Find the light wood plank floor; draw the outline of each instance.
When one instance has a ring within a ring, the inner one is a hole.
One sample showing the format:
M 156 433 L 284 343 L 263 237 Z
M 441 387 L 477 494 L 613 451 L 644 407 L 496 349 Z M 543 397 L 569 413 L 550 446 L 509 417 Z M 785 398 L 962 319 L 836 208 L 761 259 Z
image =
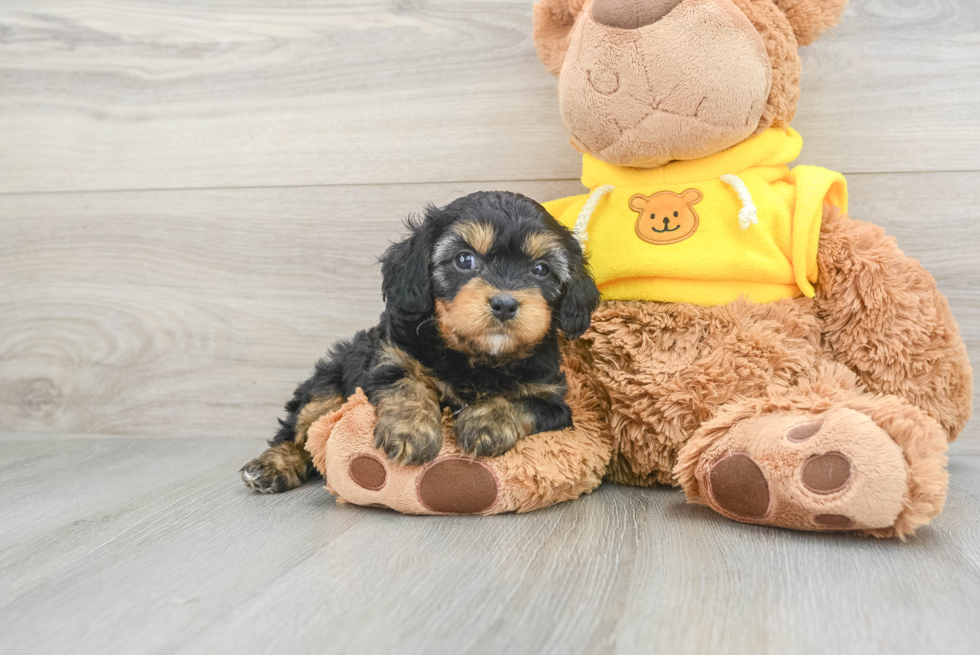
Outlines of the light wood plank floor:
M 0 651 L 12 653 L 385 653 L 579 653 L 688 652 L 797 653 L 975 653 L 980 639 L 980 556 L 980 452 L 957 447 L 951 464 L 952 486 L 946 512 L 907 544 L 733 524 L 703 507 L 687 506 L 680 491 L 606 485 L 584 499 L 531 514 L 488 517 L 407 517 L 385 511 L 339 505 L 315 483 L 276 498 L 249 493 L 238 481 L 235 468 L 262 444 L 257 440 L 47 436 L 12 433 L 0 440 L 0 590 Z
M 505 188 L 545 200 L 578 192 L 579 161 L 561 129 L 554 81 L 537 62 L 530 39 L 530 0 L 4 0 L 0 5 L 0 541 L 0 653 L 515 652 L 976 653 L 980 637 L 980 429 L 973 423 L 951 450 L 951 489 L 945 514 L 905 544 L 750 527 L 726 521 L 669 489 L 644 490 L 608 485 L 585 499 L 528 515 L 481 518 L 415 518 L 336 504 L 316 483 L 277 498 L 248 493 L 237 479 L 237 467 L 260 451 L 285 398 L 330 342 L 374 321 L 381 307 L 376 257 L 411 211 L 479 189 Z M 804 52 L 803 94 L 795 126 L 807 140 L 801 161 L 848 173 L 854 217 L 880 223 L 932 271 L 952 305 L 975 362 L 980 352 L 980 3 L 970 0 L 852 0 L 843 24 Z

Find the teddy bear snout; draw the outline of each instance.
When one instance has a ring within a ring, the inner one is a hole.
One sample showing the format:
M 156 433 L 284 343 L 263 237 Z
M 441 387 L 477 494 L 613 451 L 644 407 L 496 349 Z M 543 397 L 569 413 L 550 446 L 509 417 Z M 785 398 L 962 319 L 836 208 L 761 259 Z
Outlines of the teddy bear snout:
M 684 0 L 594 0 L 592 7 L 593 19 L 601 24 L 622 29 L 636 29 L 655 23 L 664 17 Z

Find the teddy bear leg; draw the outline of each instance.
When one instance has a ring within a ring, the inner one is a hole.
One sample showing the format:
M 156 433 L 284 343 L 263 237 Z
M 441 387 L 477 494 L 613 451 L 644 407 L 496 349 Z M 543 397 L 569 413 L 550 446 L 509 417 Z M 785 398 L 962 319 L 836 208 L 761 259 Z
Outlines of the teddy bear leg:
M 436 459 L 421 466 L 396 465 L 372 444 L 376 412 L 360 390 L 336 412 L 322 418 L 310 428 L 307 445 L 317 469 L 325 476 L 328 488 L 340 501 L 358 505 L 387 507 L 406 514 L 490 514 L 531 511 L 576 498 L 595 489 L 601 482 L 612 453 L 612 440 L 604 423 L 592 379 L 587 375 L 585 362 L 567 356 L 565 366 L 569 389 L 566 401 L 572 409 L 575 428 L 529 435 L 500 457 L 471 457 L 463 454 L 456 442 L 452 419 L 447 412 L 443 418 L 443 445 Z
M 835 359 L 846 364 L 872 392 L 899 396 L 922 408 L 942 425 L 950 441 L 956 438 L 971 415 L 973 390 L 972 372 L 965 346 L 946 299 L 939 291 L 933 278 L 917 261 L 905 255 L 880 227 L 848 218 L 829 206 L 824 213 L 818 255 L 819 281 L 815 300 L 818 314 L 824 319 L 823 336 Z
M 802 386 L 779 398 L 737 401 L 701 427 L 680 452 L 674 472 L 690 501 L 706 504 L 724 516 L 743 522 L 815 531 L 856 530 L 876 537 L 906 537 L 941 511 L 947 490 L 946 435 L 940 424 L 919 408 L 899 397 L 874 395 L 846 383 L 850 372 L 830 363 L 830 378 Z

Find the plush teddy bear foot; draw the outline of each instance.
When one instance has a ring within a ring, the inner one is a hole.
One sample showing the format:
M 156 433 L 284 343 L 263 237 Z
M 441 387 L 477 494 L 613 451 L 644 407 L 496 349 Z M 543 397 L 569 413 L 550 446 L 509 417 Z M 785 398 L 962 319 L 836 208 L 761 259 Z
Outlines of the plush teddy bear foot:
M 781 412 L 739 420 L 701 451 L 693 467 L 679 461 L 679 478 L 683 480 L 686 467 L 688 497 L 705 504 L 725 516 L 738 521 L 804 530 L 862 530 L 877 536 L 903 536 L 911 531 L 911 526 L 895 529 L 901 515 L 909 508 L 914 478 L 902 446 L 869 416 L 853 409 L 837 408 L 815 415 Z M 939 448 L 937 461 L 943 498 L 945 494 L 944 449 Z
M 423 465 L 400 465 L 387 458 L 384 451 L 373 446 L 373 428 L 376 417 L 374 409 L 363 394 L 356 394 L 338 412 L 323 418 L 310 429 L 307 447 L 314 456 L 314 462 L 327 479 L 327 489 L 342 501 L 360 505 L 386 507 L 408 514 L 474 514 L 491 513 L 500 496 L 500 485 L 494 469 L 483 461 L 464 457 L 444 447 L 437 458 Z
M 452 431 L 452 418 L 446 413 L 443 422 L 443 445 L 436 459 L 422 465 L 400 465 L 387 458 L 384 452 L 372 446 L 376 411 L 359 390 L 338 411 L 323 417 L 310 428 L 306 442 L 314 464 L 327 479 L 327 489 L 341 501 L 358 505 L 387 507 L 406 514 L 493 514 L 514 511 L 529 511 L 574 498 L 599 486 L 611 451 L 610 441 L 597 436 L 599 423 L 583 415 L 576 429 L 530 435 L 500 457 L 471 457 L 462 454 Z
M 500 485 L 492 468 L 485 463 L 467 458 L 450 456 L 439 458 L 423 466 L 399 467 L 367 453 L 358 453 L 349 458 L 347 476 L 335 476 L 336 482 L 330 488 L 343 497 L 363 497 L 370 500 L 375 493 L 377 502 L 369 504 L 393 508 L 404 513 L 421 514 L 476 514 L 491 513 L 500 495 Z

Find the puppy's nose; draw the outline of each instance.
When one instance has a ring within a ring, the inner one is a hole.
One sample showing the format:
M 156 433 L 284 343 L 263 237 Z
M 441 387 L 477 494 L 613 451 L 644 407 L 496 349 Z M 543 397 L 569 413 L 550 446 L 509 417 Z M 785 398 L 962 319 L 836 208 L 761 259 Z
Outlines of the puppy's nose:
M 512 296 L 507 294 L 499 294 L 492 297 L 489 302 L 492 311 L 495 317 L 501 321 L 508 321 L 514 318 L 517 313 L 519 306 L 518 300 Z
M 594 0 L 592 7 L 592 14 L 594 19 L 601 24 L 622 29 L 635 29 L 653 24 L 663 18 L 684 0 Z

